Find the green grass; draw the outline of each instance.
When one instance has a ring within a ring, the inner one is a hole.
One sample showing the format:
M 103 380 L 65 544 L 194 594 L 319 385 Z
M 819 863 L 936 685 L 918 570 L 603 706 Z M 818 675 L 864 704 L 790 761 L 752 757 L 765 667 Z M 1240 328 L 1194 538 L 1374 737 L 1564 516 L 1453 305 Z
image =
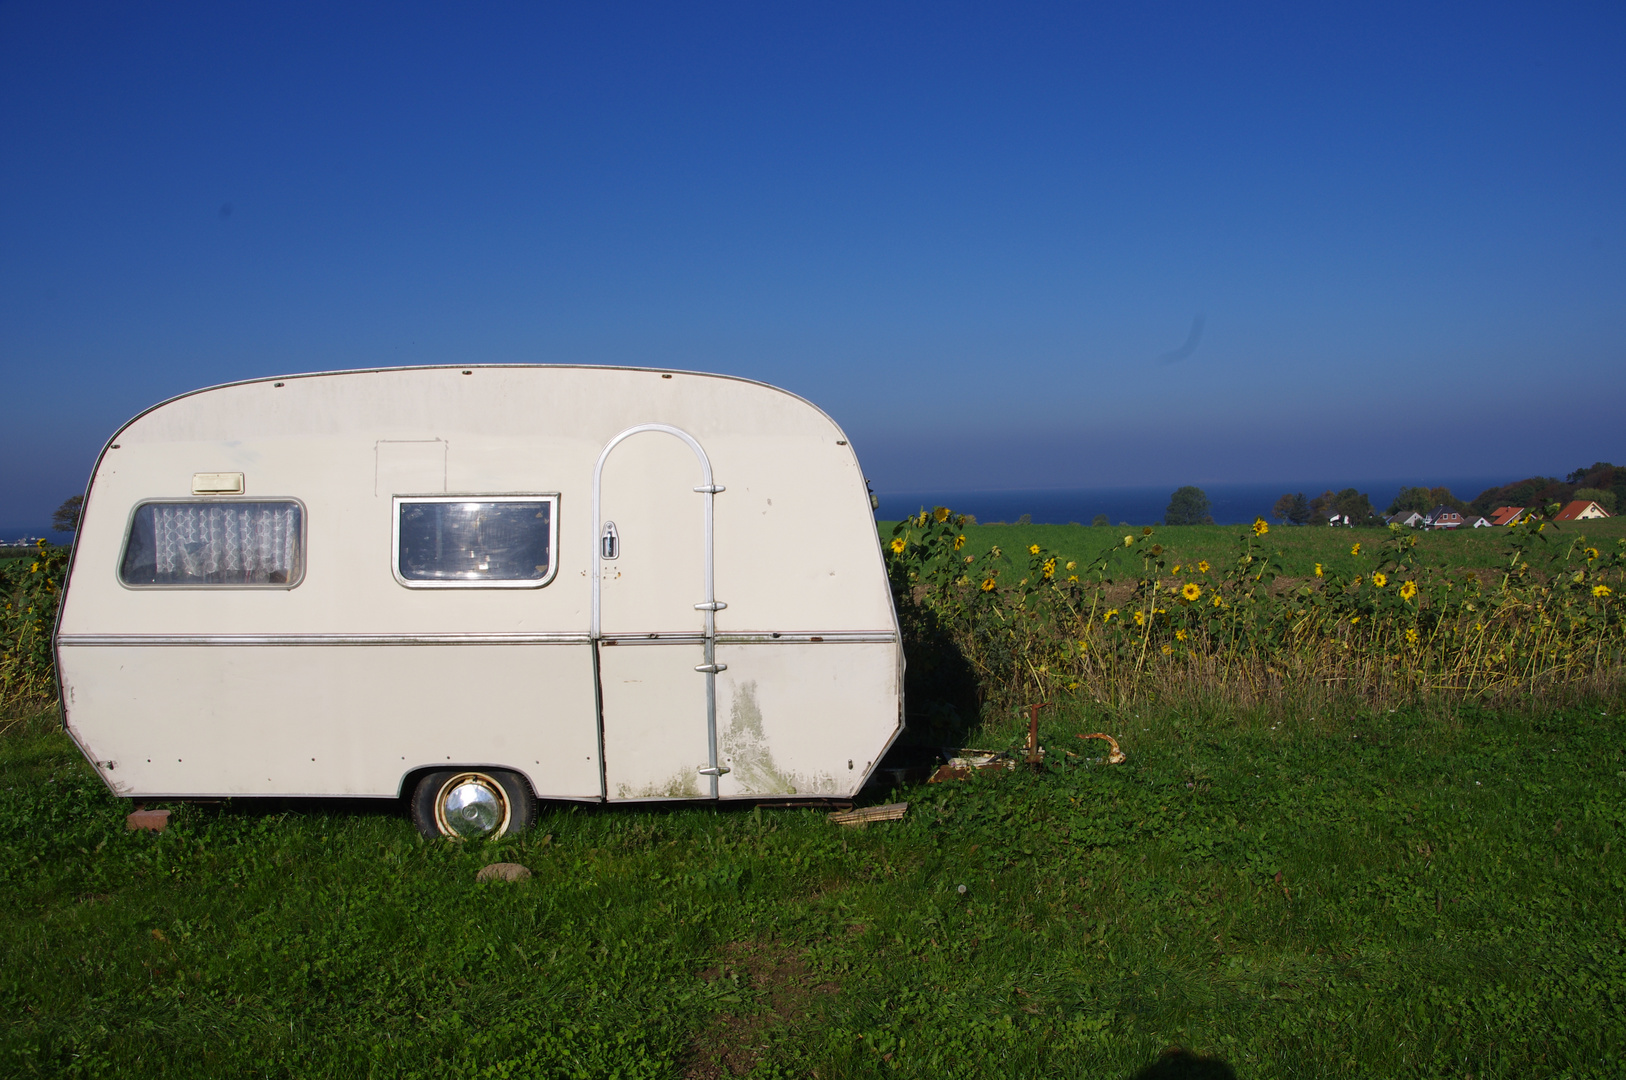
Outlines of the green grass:
M 1626 859 L 1626 760 L 1619 703 L 1538 714 L 1412 711 L 1292 717 L 1187 711 L 1148 715 L 1063 712 L 1044 721 L 1050 768 L 904 790 L 912 810 L 904 821 L 843 830 L 813 810 L 548 810 L 532 835 L 489 844 L 424 843 L 393 806 L 181 807 L 166 834 L 134 834 L 69 742 L 43 719 L 17 725 L 0 740 L 0 1074 L 11 1076 L 797 1076 L 1129 1076 L 1173 1044 L 1225 1059 L 1243 1076 L 1611 1076 L 1626 1070 Z M 1123 766 L 1091 765 L 1060 750 L 1093 751 L 1075 732 L 1112 731 L 1131 755 Z M 474 883 L 478 867 L 499 859 L 526 864 L 536 877 L 516 885 Z
M 1278 564 L 1286 577 L 1310 576 L 1319 561 L 1327 572 L 1350 575 L 1370 568 L 1349 555 L 1356 541 L 1370 549 L 1388 537 L 1387 530 L 1270 525 L 1270 532 L 1257 543 L 1256 551 L 1280 555 Z M 1066 560 L 1086 561 L 1116 544 L 1121 549 L 1123 535 L 1139 535 L 1141 527 L 1118 526 L 1040 525 L 978 525 L 965 528 L 969 550 L 982 551 L 995 544 L 1020 559 L 1027 546 L 1036 543 Z M 1422 565 L 1446 568 L 1496 568 L 1507 564 L 1509 529 L 1484 529 L 1417 531 L 1417 554 Z M 1169 566 L 1206 559 L 1218 566 L 1228 565 L 1236 556 L 1238 535 L 1248 531 L 1246 526 L 1157 526 L 1156 539 L 1167 549 Z M 1626 517 L 1550 524 L 1543 533 L 1561 552 L 1574 539 L 1585 535 L 1590 543 L 1611 546 L 1626 534 Z M 1127 577 L 1141 570 L 1139 550 L 1120 550 L 1113 558 L 1113 573 Z M 895 521 L 878 522 L 882 537 L 890 539 Z

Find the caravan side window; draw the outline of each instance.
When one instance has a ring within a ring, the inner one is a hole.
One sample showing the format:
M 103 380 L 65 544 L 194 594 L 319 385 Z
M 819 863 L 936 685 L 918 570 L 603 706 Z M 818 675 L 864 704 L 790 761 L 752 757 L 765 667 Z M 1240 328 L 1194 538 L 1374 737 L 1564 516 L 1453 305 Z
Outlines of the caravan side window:
M 412 588 L 536 588 L 554 578 L 558 495 L 497 496 L 396 497 L 394 572 L 399 583 Z
M 291 588 L 303 577 L 303 507 L 296 501 L 189 500 L 141 503 L 132 515 L 118 573 L 124 585 L 136 587 L 254 587 Z

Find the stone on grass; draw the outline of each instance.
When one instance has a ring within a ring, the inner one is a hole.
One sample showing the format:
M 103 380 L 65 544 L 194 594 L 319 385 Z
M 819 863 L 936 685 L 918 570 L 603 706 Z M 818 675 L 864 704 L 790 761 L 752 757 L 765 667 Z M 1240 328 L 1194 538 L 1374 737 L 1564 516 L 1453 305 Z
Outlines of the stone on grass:
M 511 882 L 525 880 L 531 877 L 531 871 L 523 865 L 512 863 L 493 863 L 484 867 L 477 873 L 476 880 L 482 882 L 498 880 Z
M 170 811 L 166 809 L 152 810 L 143 809 L 132 812 L 126 817 L 126 825 L 127 831 L 144 830 L 158 832 L 164 831 L 167 827 L 170 815 Z

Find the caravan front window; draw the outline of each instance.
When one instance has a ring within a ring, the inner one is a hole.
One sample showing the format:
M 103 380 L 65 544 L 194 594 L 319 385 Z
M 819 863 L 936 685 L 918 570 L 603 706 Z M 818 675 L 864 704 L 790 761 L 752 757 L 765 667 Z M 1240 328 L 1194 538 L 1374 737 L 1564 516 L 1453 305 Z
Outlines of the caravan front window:
M 403 585 L 416 588 L 478 587 L 533 588 L 546 584 L 554 575 L 557 494 L 515 496 L 396 497 L 394 574 Z
M 141 503 L 132 515 L 118 574 L 124 585 L 138 587 L 291 587 L 299 583 L 303 569 L 303 515 L 300 503 L 293 501 L 192 500 Z

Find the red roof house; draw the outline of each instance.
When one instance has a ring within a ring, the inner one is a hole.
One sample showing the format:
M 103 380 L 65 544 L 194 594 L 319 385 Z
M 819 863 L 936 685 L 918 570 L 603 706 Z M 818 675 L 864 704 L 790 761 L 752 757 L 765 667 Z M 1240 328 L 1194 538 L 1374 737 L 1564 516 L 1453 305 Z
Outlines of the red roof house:
M 1570 502 L 1555 517 L 1554 521 L 1584 520 L 1610 517 L 1609 513 L 1595 502 L 1583 500 Z
M 1518 524 L 1525 519 L 1528 514 L 1528 509 L 1520 507 L 1501 507 L 1494 510 L 1490 516 L 1491 523 L 1495 526 L 1510 526 Z

